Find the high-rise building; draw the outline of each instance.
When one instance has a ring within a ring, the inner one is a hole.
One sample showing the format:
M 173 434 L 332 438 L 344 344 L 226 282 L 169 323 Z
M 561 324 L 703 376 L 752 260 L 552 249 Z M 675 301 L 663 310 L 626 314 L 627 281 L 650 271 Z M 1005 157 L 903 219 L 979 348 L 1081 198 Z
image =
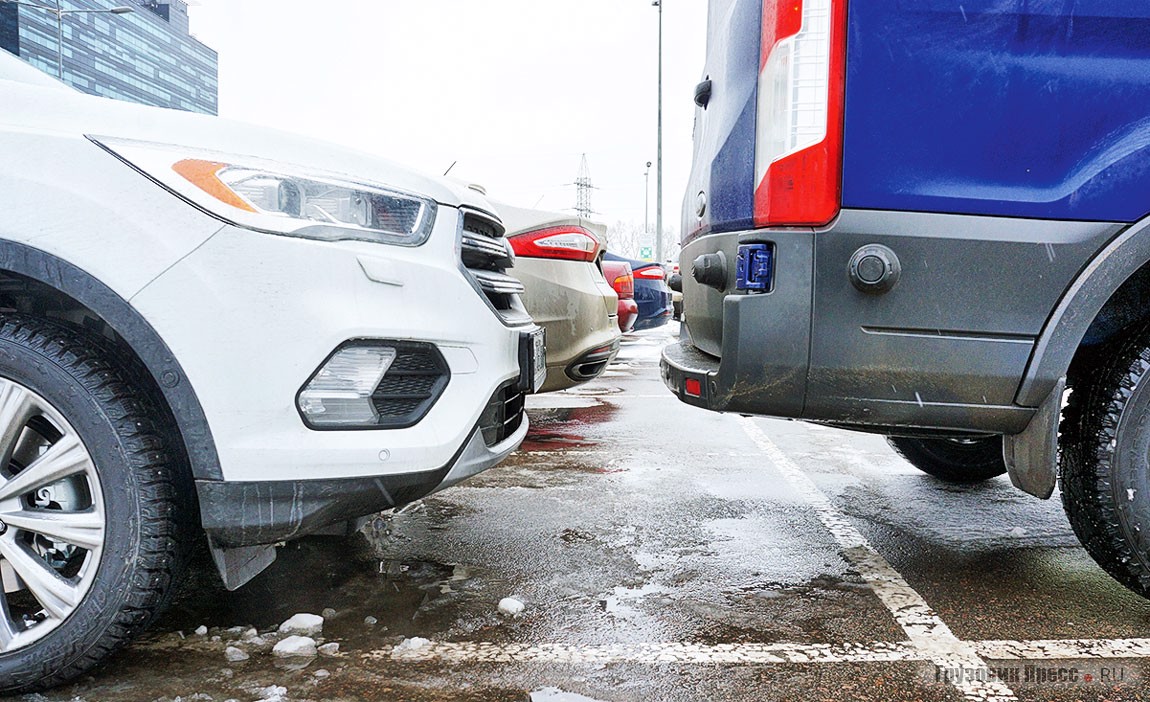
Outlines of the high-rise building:
M 186 1 L 178 0 L 61 0 L 63 43 L 63 81 L 86 93 L 151 105 L 212 114 L 218 111 L 218 59 L 216 51 L 206 46 L 191 35 Z M 59 53 L 56 12 L 25 4 L 0 1 L 0 47 L 53 75 L 57 75 Z M 135 12 L 124 14 L 66 12 L 70 10 L 107 9 L 122 5 L 131 6 Z M 56 0 L 37 0 L 41 5 L 54 6 Z

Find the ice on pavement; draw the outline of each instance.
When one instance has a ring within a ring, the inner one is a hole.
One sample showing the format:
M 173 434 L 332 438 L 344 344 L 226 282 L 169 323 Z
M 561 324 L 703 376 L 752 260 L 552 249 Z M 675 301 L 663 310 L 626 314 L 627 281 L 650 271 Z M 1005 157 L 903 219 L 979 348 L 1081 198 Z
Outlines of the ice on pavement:
M 273 654 L 280 657 L 302 657 L 306 656 L 313 657 L 317 655 L 317 648 L 316 641 L 309 637 L 294 635 L 286 638 L 277 643 L 273 649 Z
M 285 634 L 294 634 L 302 636 L 315 636 L 321 633 L 324 625 L 324 618 L 318 615 L 307 613 L 297 613 L 280 625 L 279 632 Z
M 256 702 L 288 702 L 287 691 L 285 687 L 274 685 L 252 691 L 259 696 Z
M 418 651 L 430 645 L 431 641 L 425 638 L 419 637 L 406 638 L 392 650 L 392 655 L 401 657 Z
M 514 598 L 507 597 L 501 600 L 498 604 L 498 610 L 506 616 L 515 617 L 519 615 L 524 611 L 525 607 L 524 603 Z

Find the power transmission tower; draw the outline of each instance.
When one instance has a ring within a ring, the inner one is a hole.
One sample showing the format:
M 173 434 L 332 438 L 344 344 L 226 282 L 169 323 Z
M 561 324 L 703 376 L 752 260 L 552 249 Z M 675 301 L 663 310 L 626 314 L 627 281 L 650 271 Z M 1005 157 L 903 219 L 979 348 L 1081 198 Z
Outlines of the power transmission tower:
M 586 154 L 583 153 L 578 177 L 575 182 L 577 193 L 577 201 L 575 209 L 580 218 L 586 219 L 590 219 L 594 213 L 591 202 L 591 193 L 594 188 L 591 179 Z

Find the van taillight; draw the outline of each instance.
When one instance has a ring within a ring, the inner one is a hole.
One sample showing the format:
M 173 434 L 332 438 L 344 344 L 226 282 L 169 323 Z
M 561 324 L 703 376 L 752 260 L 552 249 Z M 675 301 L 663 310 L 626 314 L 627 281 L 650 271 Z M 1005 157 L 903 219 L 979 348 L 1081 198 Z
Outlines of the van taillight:
M 829 222 L 839 213 L 841 199 L 842 140 L 845 69 L 846 0 L 763 0 L 763 21 L 756 133 L 756 159 L 755 224 L 760 227 L 786 225 L 820 226 Z

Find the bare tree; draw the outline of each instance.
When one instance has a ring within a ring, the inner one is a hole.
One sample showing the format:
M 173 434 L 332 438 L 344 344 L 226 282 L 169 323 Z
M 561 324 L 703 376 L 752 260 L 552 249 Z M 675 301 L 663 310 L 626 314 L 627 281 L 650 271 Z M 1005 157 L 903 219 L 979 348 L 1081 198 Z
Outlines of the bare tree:
M 655 235 L 653 231 L 645 232 L 642 223 L 629 220 L 618 220 L 608 227 L 607 238 L 607 247 L 609 251 L 626 257 L 640 259 L 651 257 L 643 256 L 645 248 L 649 248 L 652 256 L 656 249 L 655 242 Z M 663 249 L 668 258 L 677 260 L 679 248 L 679 237 L 677 229 L 669 229 L 663 232 Z

